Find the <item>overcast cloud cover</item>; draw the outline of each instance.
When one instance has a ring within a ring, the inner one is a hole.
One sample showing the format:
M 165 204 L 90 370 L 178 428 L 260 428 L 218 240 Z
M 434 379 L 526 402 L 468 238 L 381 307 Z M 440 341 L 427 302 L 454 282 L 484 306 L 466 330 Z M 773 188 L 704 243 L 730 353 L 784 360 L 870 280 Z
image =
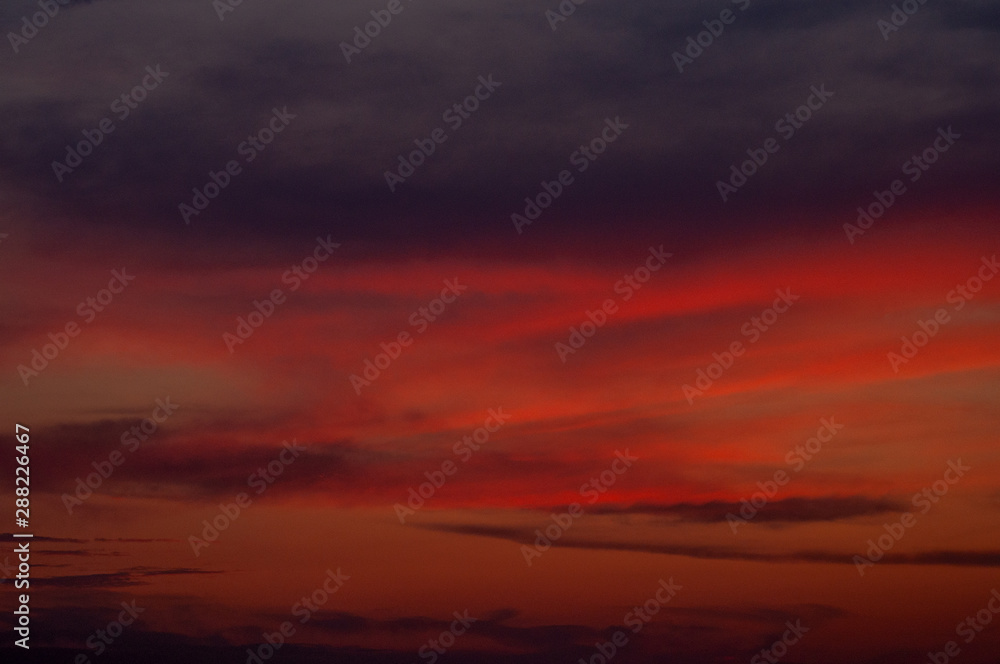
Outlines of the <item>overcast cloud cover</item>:
M 892 11 L 881 4 L 776 2 L 586 2 L 553 32 L 544 12 L 553 8 L 538 2 L 412 2 L 348 65 L 340 46 L 377 6 L 355 1 L 332 3 L 244 2 L 220 21 L 209 1 L 155 3 L 104 0 L 71 5 L 16 54 L 7 49 L 0 78 L 4 93 L 2 164 L 11 208 L 44 222 L 66 217 L 142 231 L 283 238 L 290 227 L 330 232 L 346 240 L 378 241 L 381 251 L 416 244 L 433 251 L 470 241 L 510 253 L 522 251 L 511 236 L 510 214 L 524 209 L 523 199 L 568 166 L 568 155 L 600 132 L 605 118 L 619 117 L 630 127 L 531 232 L 542 236 L 593 233 L 606 237 L 658 228 L 696 237 L 746 231 L 748 215 L 769 228 L 796 221 L 799 229 L 816 230 L 898 175 L 900 164 L 934 140 L 938 128 L 951 126 L 962 136 L 961 157 L 941 164 L 917 195 L 940 205 L 981 203 L 995 175 L 997 128 L 1000 9 L 987 2 L 930 1 L 885 41 L 876 24 Z M 230 159 L 246 136 L 263 126 L 275 106 L 297 116 L 282 136 L 188 229 L 179 223 L 178 205 Z M 57 182 L 50 163 L 107 115 L 110 102 L 139 82 L 146 64 L 161 66 L 170 76 L 63 184 Z M 774 132 L 774 122 L 806 101 L 812 86 L 825 86 L 834 96 L 726 206 L 721 205 L 715 182 Z M 472 93 L 480 75 L 492 75 L 502 86 L 393 195 L 382 173 L 442 123 L 442 112 Z M 681 74 L 671 56 L 727 6 L 736 13 L 736 21 Z M 0 20 L 13 26 L 34 3 L 6 2 Z

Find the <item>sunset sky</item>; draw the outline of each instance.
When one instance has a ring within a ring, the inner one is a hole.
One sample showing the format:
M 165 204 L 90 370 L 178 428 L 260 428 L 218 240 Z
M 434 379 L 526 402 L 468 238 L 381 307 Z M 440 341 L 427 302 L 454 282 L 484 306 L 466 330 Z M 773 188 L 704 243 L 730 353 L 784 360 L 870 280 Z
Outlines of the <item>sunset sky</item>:
M 14 525 L 14 459 L 0 463 L 10 520 L 1 526 L 3 662 L 217 662 L 509 663 L 948 662 L 995 664 L 1000 643 L 1000 408 L 1000 235 L 996 221 L 1000 96 L 1000 10 L 982 1 L 933 0 L 908 14 L 883 3 L 703 2 L 321 2 L 73 0 L 29 31 L 38 3 L 13 1 L 0 8 L 9 48 L 1 57 L 0 388 L 5 443 L 13 449 L 16 423 L 30 428 L 31 528 Z M 31 531 L 31 650 L 15 647 L 17 544 Z

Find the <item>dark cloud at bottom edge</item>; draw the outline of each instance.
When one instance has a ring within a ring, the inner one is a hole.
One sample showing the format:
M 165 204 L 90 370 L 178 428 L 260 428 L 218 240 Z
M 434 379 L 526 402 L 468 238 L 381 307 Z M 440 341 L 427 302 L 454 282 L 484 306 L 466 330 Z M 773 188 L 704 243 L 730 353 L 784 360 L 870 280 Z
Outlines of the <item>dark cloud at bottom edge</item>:
M 268 659 L 249 659 L 248 645 L 221 647 L 179 646 L 161 647 L 158 651 L 149 647 L 109 650 L 97 658 L 90 656 L 90 661 L 102 664 L 134 664 L 141 661 L 145 664 L 240 664 L 267 662 L 280 662 L 284 664 L 411 664 L 431 661 L 420 657 L 413 651 L 370 650 L 351 648 L 334 648 L 285 644 Z M 523 654 L 478 651 L 450 652 L 438 658 L 440 662 L 455 664 L 550 664 L 558 662 L 575 663 L 581 658 L 588 662 L 596 651 L 594 647 L 581 646 L 567 649 Z M 668 661 L 674 664 L 713 664 L 733 661 L 735 654 L 748 659 L 758 652 L 679 655 L 667 652 L 644 654 L 629 656 L 627 650 L 612 659 L 616 662 L 640 664 Z M 73 662 L 81 652 L 77 650 L 56 648 L 35 648 L 27 651 L 17 648 L 0 649 L 0 656 L 5 661 L 16 661 L 28 664 L 65 664 Z M 795 660 L 788 658 L 782 664 L 796 664 Z

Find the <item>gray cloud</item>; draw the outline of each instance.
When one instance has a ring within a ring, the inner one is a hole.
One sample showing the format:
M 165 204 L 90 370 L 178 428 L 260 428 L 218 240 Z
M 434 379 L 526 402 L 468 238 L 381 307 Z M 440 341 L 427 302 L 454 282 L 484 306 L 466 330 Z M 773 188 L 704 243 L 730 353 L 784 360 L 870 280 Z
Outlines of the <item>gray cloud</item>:
M 553 179 L 576 147 L 598 133 L 604 117 L 619 115 L 632 126 L 552 209 L 539 236 L 559 232 L 571 218 L 580 232 L 601 233 L 608 212 L 641 230 L 643 218 L 712 213 L 709 233 L 756 215 L 759 228 L 774 209 L 850 210 L 873 189 L 898 176 L 901 163 L 932 140 L 938 126 L 951 125 L 964 136 L 960 145 L 920 187 L 922 197 L 979 195 L 997 143 L 998 61 L 979 57 L 997 48 L 997 10 L 958 0 L 927 6 L 886 43 L 875 26 L 887 9 L 860 2 L 815 5 L 757 0 L 682 74 L 671 58 L 726 2 L 587 4 L 552 33 L 537 3 L 409 5 L 350 66 L 337 46 L 371 9 L 359 0 L 345 3 L 242 5 L 221 24 L 207 2 L 181 2 L 159 7 L 132 2 L 100 2 L 59 17 L 0 73 L 4 102 L 0 167 L 22 205 L 104 223 L 182 229 L 176 206 L 235 154 L 237 145 L 265 122 L 272 106 L 287 107 L 299 117 L 196 222 L 203 234 L 229 235 L 232 230 L 285 237 L 288 218 L 296 228 L 333 230 L 345 240 L 384 237 L 436 245 L 473 220 L 480 233 L 468 243 L 510 237 L 509 216 L 544 178 Z M 811 85 L 824 82 L 836 96 L 768 162 L 728 207 L 721 204 L 713 183 L 771 134 L 775 120 L 804 102 Z M 138 82 L 146 65 L 160 63 L 171 76 L 60 186 L 49 168 L 67 144 L 108 114 L 108 102 Z M 478 75 L 493 72 L 504 85 L 392 196 L 381 173 L 441 122 L 441 112 L 470 93 Z M 60 61 L 64 75 L 56 78 L 47 62 Z M 120 44 L 115 54 L 96 47 L 103 43 Z
M 217 574 L 222 572 L 187 568 L 170 568 L 166 569 L 146 567 L 135 567 L 118 572 L 42 577 L 32 578 L 31 583 L 41 587 L 53 587 L 83 589 L 99 589 L 118 588 L 144 585 L 148 584 L 147 578 L 159 576 L 164 576 L 198 574 Z
M 666 544 L 576 539 L 563 537 L 551 546 L 582 549 L 642 552 L 714 560 L 735 560 L 749 562 L 782 563 L 856 564 L 852 557 L 858 552 L 842 553 L 827 551 L 794 551 L 783 553 L 772 553 L 742 550 L 734 548 L 702 545 Z M 878 561 L 877 565 L 941 565 L 971 567 L 1000 567 L 1000 551 L 959 551 L 937 550 L 912 554 L 887 553 Z M 469 524 L 433 524 L 414 526 L 425 529 L 449 533 L 505 539 L 520 544 L 532 545 L 536 537 L 535 533 L 527 529 Z
M 755 522 L 801 522 L 830 521 L 893 512 L 905 511 L 902 503 L 884 498 L 871 498 L 863 496 L 846 497 L 824 497 L 816 498 L 794 497 L 770 501 L 752 517 Z M 713 501 L 700 504 L 689 503 L 661 504 L 642 503 L 631 505 L 603 504 L 590 507 L 587 512 L 595 514 L 628 515 L 632 514 L 662 516 L 684 522 L 706 523 L 725 522 L 729 513 L 739 517 L 742 504 L 738 502 Z

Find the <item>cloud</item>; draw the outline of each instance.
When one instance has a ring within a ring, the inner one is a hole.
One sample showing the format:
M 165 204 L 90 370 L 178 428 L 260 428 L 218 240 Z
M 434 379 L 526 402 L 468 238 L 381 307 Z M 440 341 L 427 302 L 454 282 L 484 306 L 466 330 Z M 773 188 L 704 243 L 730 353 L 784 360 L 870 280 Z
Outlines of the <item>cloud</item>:
M 471 616 L 476 619 L 471 630 L 478 637 L 486 637 L 503 646 L 532 650 L 570 648 L 579 643 L 600 637 L 604 631 L 578 625 L 545 625 L 526 627 L 513 626 L 505 624 L 519 614 L 515 609 L 501 609 L 484 616 Z M 386 633 L 410 632 L 420 634 L 438 633 L 449 629 L 455 617 L 440 619 L 425 617 L 407 617 L 384 620 L 373 620 L 346 613 L 337 613 L 331 617 L 319 617 L 309 623 L 322 630 L 335 634 Z
M 905 506 L 898 501 L 885 498 L 871 498 L 863 496 L 843 497 L 793 497 L 769 501 L 765 508 L 760 509 L 752 519 L 756 522 L 811 522 L 832 521 L 879 514 L 905 511 Z M 611 515 L 650 515 L 667 517 L 681 522 L 704 523 L 725 522 L 728 515 L 740 516 L 741 502 L 713 501 L 699 504 L 691 503 L 661 504 L 641 503 L 629 505 L 608 503 L 596 505 L 587 509 L 588 513 Z
M 711 607 L 668 609 L 671 619 L 652 622 L 638 635 L 630 634 L 627 650 L 631 661 L 640 664 L 662 661 L 664 657 L 685 664 L 697 662 L 721 663 L 730 660 L 734 653 L 752 655 L 755 642 L 770 643 L 772 632 L 786 621 L 800 618 L 813 628 L 844 615 L 838 609 L 821 605 L 800 605 L 776 608 L 754 607 Z M 569 624 L 519 626 L 507 624 L 520 617 L 515 609 L 499 609 L 478 617 L 467 634 L 476 643 L 475 647 L 460 642 L 448 653 L 448 659 L 465 664 L 508 664 L 513 656 L 518 663 L 537 664 L 586 658 L 593 652 L 593 643 L 606 641 L 624 626 L 615 623 L 598 628 Z M 128 661 L 127 657 L 148 656 L 151 651 L 166 652 L 194 663 L 235 660 L 258 645 L 259 635 L 272 630 L 282 616 L 261 616 L 262 624 L 250 625 L 239 631 L 254 635 L 254 640 L 239 643 L 219 634 L 204 634 L 195 637 L 169 632 L 151 630 L 145 622 L 136 623 L 106 654 L 109 662 Z M 376 641 L 402 636 L 420 643 L 429 635 L 448 630 L 454 618 L 433 618 L 416 615 L 377 620 L 350 613 L 325 611 L 307 623 L 308 637 L 298 634 L 296 640 L 324 634 L 335 636 L 365 633 Z M 321 662 L 361 662 L 373 664 L 397 664 L 414 660 L 415 650 L 398 647 L 365 648 L 312 645 L 290 642 L 282 646 L 282 659 L 293 664 L 317 664 Z M 90 611 L 74 608 L 41 608 L 36 617 L 44 643 L 53 639 L 69 641 L 114 618 L 114 612 L 106 608 Z M 66 661 L 65 651 L 35 646 L 41 661 Z M 726 636 L 708 626 L 720 620 L 728 626 Z M 483 641 L 494 643 L 498 649 L 482 649 Z M 0 624 L 9 622 L 8 616 L 0 617 Z M 734 639 L 736 629 L 746 633 Z M 707 633 L 717 634 L 715 638 L 705 639 Z
M 82 544 L 89 541 L 85 539 L 67 538 L 53 537 L 40 535 L 36 535 L 29 539 L 32 541 L 45 542 Z M 14 538 L 12 533 L 0 533 L 0 541 L 5 541 L 9 542 L 16 541 L 21 541 L 21 538 Z
M 116 588 L 146 585 L 148 577 L 179 575 L 219 574 L 223 572 L 190 568 L 165 568 L 133 567 L 119 572 L 43 577 L 32 577 L 32 584 L 44 587 L 79 588 Z
M 859 1 L 806 7 L 756 1 L 681 75 L 672 58 L 720 7 L 708 0 L 666 10 L 651 0 L 630 3 L 624 12 L 586 6 L 553 34 L 539 5 L 523 0 L 500 7 L 480 2 L 411 7 L 350 66 L 337 46 L 368 13 L 364 3 L 306 3 L 294 15 L 284 6 L 244 6 L 221 26 L 206 3 L 180 2 L 154 8 L 104 2 L 61 19 L 33 47 L 80 69 L 71 55 L 112 35 L 170 72 L 170 76 L 62 185 L 56 182 L 50 163 L 109 112 L 108 103 L 141 78 L 142 65 L 129 69 L 100 52 L 86 60 L 87 79 L 49 80 L 36 53 L 24 52 L 0 77 L 9 96 L 0 172 L 37 216 L 87 216 L 87 223 L 146 226 L 152 221 L 182 233 L 177 205 L 236 153 L 237 146 L 265 123 L 271 108 L 287 106 L 299 118 L 197 221 L 219 241 L 233 232 L 283 242 L 290 236 L 272 220 L 292 217 L 298 230 L 329 233 L 391 251 L 415 244 L 440 252 L 471 217 L 477 220 L 479 246 L 501 247 L 495 240 L 513 233 L 507 220 L 525 198 L 569 165 L 569 154 L 598 134 L 605 117 L 622 116 L 630 128 L 531 231 L 551 241 L 572 227 L 575 233 L 602 236 L 609 214 L 635 230 L 652 231 L 662 217 L 699 219 L 676 230 L 692 238 L 717 239 L 719 229 L 736 235 L 778 225 L 772 207 L 826 214 L 832 208 L 853 209 L 859 196 L 899 175 L 899 164 L 934 138 L 937 127 L 951 124 L 966 137 L 961 158 L 936 168 L 934 181 L 921 183 L 923 190 L 982 198 L 981 187 L 992 154 L 981 147 L 997 140 L 995 91 L 1000 68 L 978 57 L 997 42 L 996 11 L 966 4 L 946 10 L 928 8 L 887 44 L 874 26 L 880 12 Z M 732 206 L 722 208 L 714 183 L 773 132 L 774 121 L 803 103 L 811 85 L 828 84 L 837 95 L 765 166 Z M 471 93 L 478 75 L 493 72 L 504 85 L 393 195 L 385 185 L 384 172 L 442 121 L 441 112 Z M 184 41 L 152 52 L 146 44 L 160 33 L 188 35 Z M 914 62 L 926 64 L 920 81 L 904 77 Z M 925 61 L 931 52 L 948 52 L 947 66 Z M 427 34 L 449 34 L 449 40 L 428 47 Z M 802 224 L 819 226 L 824 215 L 802 215 Z M 774 58 L 794 49 L 797 58 Z M 949 103 L 922 103 L 930 96 Z M 281 21 L 281 37 L 270 28 Z
M 733 548 L 702 545 L 658 544 L 634 542 L 579 539 L 563 536 L 551 546 L 581 549 L 638 552 L 716 560 L 730 560 L 766 563 L 802 563 L 855 565 L 853 557 L 856 553 L 841 553 L 829 551 L 793 551 L 777 553 L 741 550 Z M 878 565 L 937 565 L 983 567 L 1000 567 L 1000 551 L 960 551 L 939 550 L 910 554 L 886 553 Z M 470 524 L 437 524 L 425 525 L 417 524 L 413 527 L 450 533 L 503 539 L 531 547 L 537 536 L 534 532 L 527 529 Z

